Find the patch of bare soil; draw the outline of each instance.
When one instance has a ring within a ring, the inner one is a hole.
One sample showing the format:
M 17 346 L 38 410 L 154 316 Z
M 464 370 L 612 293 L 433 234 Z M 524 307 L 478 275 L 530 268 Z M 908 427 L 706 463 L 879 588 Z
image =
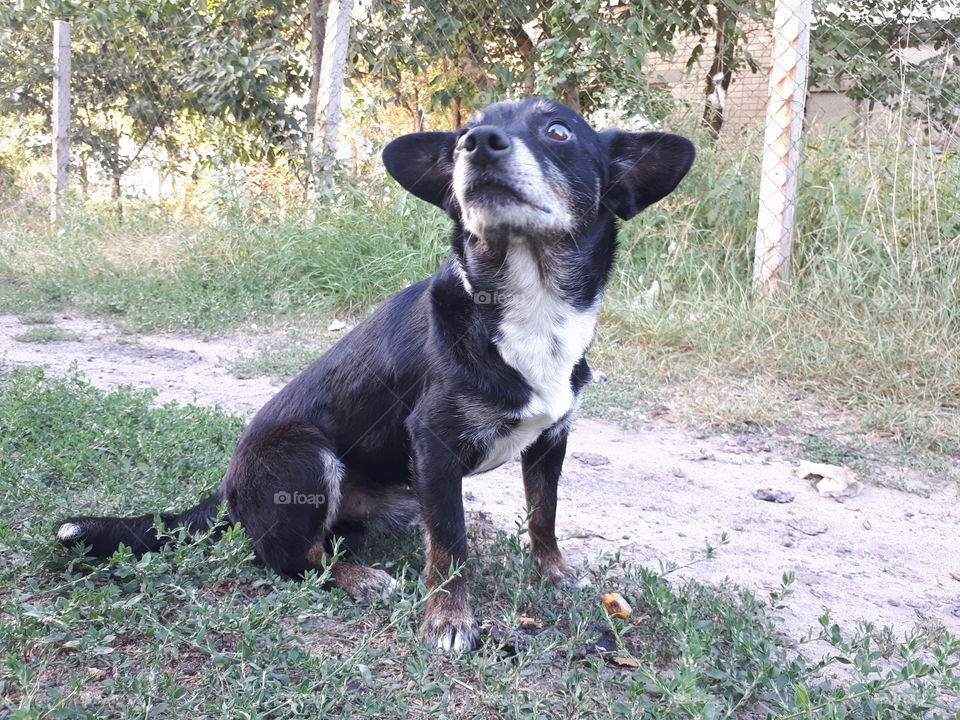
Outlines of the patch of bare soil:
M 727 532 L 730 541 L 712 559 L 681 570 L 677 575 L 710 583 L 727 578 L 763 597 L 779 588 L 782 574 L 792 570 L 798 578 L 786 610 L 780 612 L 783 631 L 795 640 L 817 626 L 817 618 L 826 610 L 845 628 L 863 620 L 892 626 L 900 635 L 925 616 L 960 634 L 960 556 L 957 552 L 960 506 L 955 483 L 929 487 L 927 496 L 868 484 L 858 496 L 842 501 L 821 497 L 808 481 L 797 478 L 795 461 L 778 453 L 775 443 L 760 435 L 700 437 L 659 417 L 637 431 L 626 431 L 609 422 L 581 419 L 571 437 L 561 490 L 557 523 L 562 545 L 572 562 L 593 561 L 599 553 L 618 551 L 629 560 L 656 568 L 660 560 L 682 564 Z M 158 390 L 158 401 L 209 404 L 249 416 L 277 391 L 280 383 L 270 378 L 236 379 L 224 366 L 226 360 L 256 351 L 261 338 L 239 337 L 204 340 L 176 333 L 125 338 L 104 322 L 58 317 L 56 326 L 83 335 L 79 342 L 22 343 L 12 338 L 26 329 L 14 316 L 0 316 L 0 360 L 8 364 L 40 364 L 61 375 L 75 364 L 95 386 L 107 389 L 123 384 Z M 519 461 L 464 481 L 466 509 L 510 530 L 524 513 Z M 753 496 L 759 488 L 790 502 L 767 502 Z

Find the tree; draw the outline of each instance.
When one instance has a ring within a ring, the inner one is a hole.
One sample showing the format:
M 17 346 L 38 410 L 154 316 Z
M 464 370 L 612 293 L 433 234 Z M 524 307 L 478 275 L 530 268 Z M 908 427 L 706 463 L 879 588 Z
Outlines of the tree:
M 712 60 L 706 75 L 702 124 L 707 128 L 714 139 L 719 137 L 724 121 L 725 99 L 736 72 L 746 67 L 755 72 L 760 68 L 746 50 L 748 38 L 743 25 L 770 17 L 772 10 L 772 0 L 748 0 L 744 2 L 729 1 L 716 3 L 712 8 L 702 5 L 690 6 L 697 11 L 691 14 L 691 29 L 698 30 L 705 35 L 712 31 L 715 37 Z M 695 48 L 687 65 L 691 65 L 702 52 L 704 36 Z
M 644 62 L 651 51 L 669 59 L 676 55 L 675 38 L 692 36 L 699 39 L 687 61 L 691 69 L 708 48 L 708 36 L 714 39 L 714 57 L 706 82 L 704 123 L 718 134 L 723 121 L 722 99 L 738 69 L 757 66 L 746 50 L 745 24 L 769 17 L 773 0 L 734 0 L 720 5 L 694 0 L 669 0 L 655 6 L 622 0 L 484 0 L 458 5 L 432 0 L 380 0 L 372 5 L 370 21 L 357 29 L 357 49 L 353 80 L 362 84 L 378 84 L 387 90 L 387 101 L 405 108 L 413 120 L 425 110 L 452 110 L 457 125 L 462 121 L 464 108 L 477 107 L 502 96 L 540 94 L 553 97 L 584 113 L 611 107 L 624 114 L 658 118 L 661 91 L 648 85 Z
M 315 123 L 321 68 L 324 46 L 328 0 L 308 0 L 307 7 L 307 23 L 309 27 L 309 74 L 310 78 L 308 99 L 305 106 L 306 128 L 313 128 Z
M 78 153 L 92 157 L 112 180 L 114 197 L 119 199 L 121 179 L 149 145 L 175 151 L 182 138 L 176 131 L 187 118 L 201 118 L 208 130 L 230 135 L 229 152 L 233 157 L 275 160 L 279 152 L 295 153 L 303 149 L 302 123 L 288 107 L 288 97 L 306 88 L 307 72 L 301 59 L 302 17 L 294 0 L 223 0 L 199 5 L 188 0 L 117 0 L 107 3 L 64 2 L 56 0 L 23 0 L 15 10 L 9 5 L 0 6 L 0 113 L 50 115 L 50 79 L 49 40 L 52 19 L 68 19 L 73 25 L 72 132 Z
M 458 6 L 433 0 L 381 0 L 372 6 L 370 20 L 357 29 L 353 81 L 378 84 L 387 89 L 387 101 L 408 108 L 412 119 L 424 107 L 435 110 L 452 109 L 459 124 L 466 110 L 512 94 L 541 94 L 559 99 L 585 112 L 602 107 L 627 105 L 630 112 L 643 112 L 650 90 L 641 71 L 646 52 L 664 46 L 662 23 L 654 27 L 647 16 L 633 4 L 582 0 L 526 2 L 522 0 L 480 1 Z

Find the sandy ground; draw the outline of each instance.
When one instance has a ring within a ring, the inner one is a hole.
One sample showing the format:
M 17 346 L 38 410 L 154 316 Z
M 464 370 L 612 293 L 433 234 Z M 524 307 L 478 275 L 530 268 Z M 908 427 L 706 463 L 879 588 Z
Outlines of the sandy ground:
M 683 564 L 725 532 L 730 540 L 712 559 L 680 571 L 679 576 L 712 583 L 728 578 L 764 597 L 779 587 L 782 573 L 795 571 L 797 578 L 787 609 L 779 612 L 784 633 L 795 640 L 809 633 L 825 609 L 846 629 L 863 620 L 891 626 L 900 634 L 912 628 L 921 613 L 960 634 L 960 553 L 957 549 L 960 509 L 956 484 L 928 485 L 929 496 L 869 485 L 857 496 L 841 502 L 821 496 L 794 472 L 796 461 L 778 455 L 775 443 L 760 435 L 700 437 L 659 417 L 639 431 L 625 431 L 608 422 L 580 420 L 571 438 L 560 495 L 557 529 L 568 557 L 575 562 L 591 561 L 601 552 L 619 551 L 628 559 L 657 568 L 659 560 Z M 82 340 L 27 344 L 12 337 L 29 329 L 12 316 L 0 316 L 0 361 L 10 364 L 41 364 L 60 375 L 75 364 L 95 386 L 107 389 L 123 384 L 159 390 L 158 400 L 216 405 L 249 416 L 280 387 L 270 378 L 236 379 L 224 366 L 226 360 L 256 351 L 258 340 L 247 337 L 204 340 L 177 334 L 122 336 L 103 322 L 57 316 L 56 326 L 82 334 Z M 466 508 L 507 529 L 513 528 L 523 509 L 519 462 L 511 462 L 498 469 L 465 481 Z M 788 493 L 794 500 L 782 504 L 760 501 L 752 495 L 760 487 Z

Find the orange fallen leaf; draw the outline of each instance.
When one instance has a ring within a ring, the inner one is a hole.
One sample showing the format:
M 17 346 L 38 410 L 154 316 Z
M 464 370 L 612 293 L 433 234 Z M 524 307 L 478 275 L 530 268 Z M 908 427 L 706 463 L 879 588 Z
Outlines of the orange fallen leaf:
M 522 629 L 540 629 L 544 626 L 542 622 L 534 618 L 525 616 L 517 617 L 518 626 Z
M 92 667 L 88 667 L 86 670 L 88 676 L 86 680 L 97 682 L 104 680 L 108 674 L 106 670 L 101 669 Z
M 613 616 L 622 619 L 626 619 L 630 616 L 632 609 L 625 599 L 618 593 L 607 593 L 603 598 L 603 603 L 608 613 Z

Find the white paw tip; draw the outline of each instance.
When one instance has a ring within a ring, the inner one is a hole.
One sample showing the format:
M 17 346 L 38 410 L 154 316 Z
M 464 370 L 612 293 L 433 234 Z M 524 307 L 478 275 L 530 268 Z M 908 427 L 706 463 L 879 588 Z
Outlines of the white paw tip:
M 476 642 L 473 632 L 465 631 L 449 631 L 442 634 L 437 643 L 439 649 L 446 653 L 459 653 L 468 652 L 474 649 Z

